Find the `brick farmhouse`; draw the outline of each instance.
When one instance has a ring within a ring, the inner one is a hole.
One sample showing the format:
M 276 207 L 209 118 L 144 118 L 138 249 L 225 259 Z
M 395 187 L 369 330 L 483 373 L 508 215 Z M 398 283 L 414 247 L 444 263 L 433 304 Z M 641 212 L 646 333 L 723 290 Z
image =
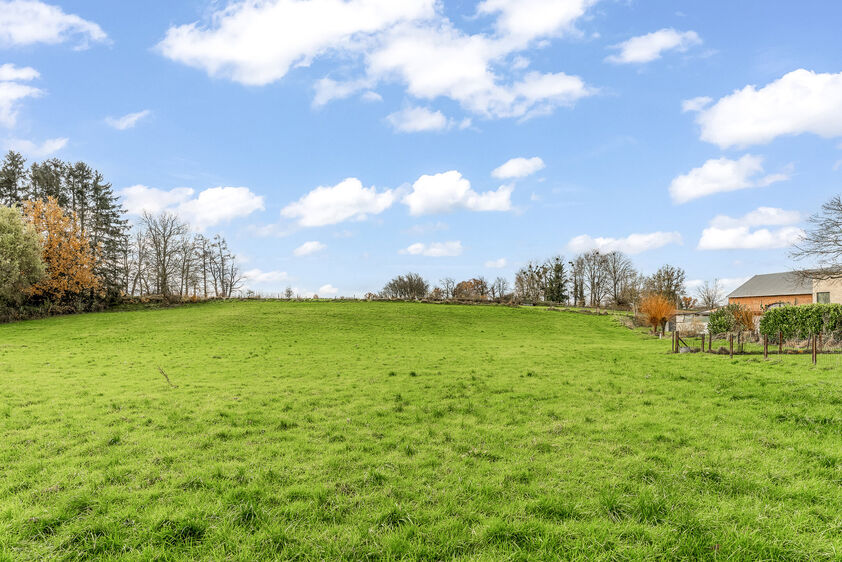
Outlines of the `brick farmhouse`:
M 817 303 L 842 303 L 842 280 L 813 280 L 807 279 L 790 272 L 786 272 L 755 276 L 728 295 L 729 304 L 739 304 L 747 307 L 756 313 L 761 314 L 768 308 L 789 305 L 803 305 Z

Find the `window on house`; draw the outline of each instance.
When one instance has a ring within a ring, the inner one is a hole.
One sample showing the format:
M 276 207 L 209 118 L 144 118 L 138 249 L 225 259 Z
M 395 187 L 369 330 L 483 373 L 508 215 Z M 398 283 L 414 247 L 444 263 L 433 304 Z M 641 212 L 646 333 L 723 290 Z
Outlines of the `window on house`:
M 828 292 L 818 292 L 816 296 L 817 298 L 817 303 L 822 304 L 829 304 L 830 302 L 830 293 Z

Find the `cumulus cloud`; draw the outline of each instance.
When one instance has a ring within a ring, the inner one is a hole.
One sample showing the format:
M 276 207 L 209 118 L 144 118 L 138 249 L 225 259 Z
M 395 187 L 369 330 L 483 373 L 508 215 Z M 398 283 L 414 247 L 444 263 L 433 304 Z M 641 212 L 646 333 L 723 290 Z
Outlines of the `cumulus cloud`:
M 499 179 L 509 179 L 526 177 L 535 173 L 545 168 L 545 162 L 539 157 L 527 158 L 521 157 L 517 157 L 509 160 L 499 167 L 492 171 L 492 177 Z
M 630 254 L 638 254 L 643 252 L 660 248 L 670 244 L 682 244 L 682 236 L 677 232 L 655 232 L 643 234 L 634 233 L 624 238 L 594 237 L 587 235 L 580 235 L 570 240 L 567 247 L 574 252 L 583 252 L 595 249 L 608 252 L 613 251 L 618 251 Z
M 53 154 L 66 146 L 68 142 L 68 138 L 55 138 L 53 139 L 48 139 L 39 144 L 29 140 L 19 139 L 11 139 L 4 142 L 7 150 L 14 150 L 19 152 L 26 156 L 34 158 L 43 158 Z
M 619 64 L 640 63 L 646 63 L 660 58 L 664 52 L 674 50 L 682 52 L 693 46 L 701 44 L 702 40 L 696 32 L 692 31 L 681 32 L 671 28 L 666 28 L 647 34 L 631 38 L 611 48 L 619 50 L 618 54 L 607 56 L 606 61 Z
M 338 289 L 330 284 L 326 284 L 319 287 L 317 294 L 322 295 L 334 296 L 334 295 L 338 294 Z
M 57 44 L 72 40 L 77 41 L 77 48 L 86 48 L 90 42 L 100 42 L 107 41 L 107 34 L 96 24 L 73 14 L 67 14 L 59 7 L 35 0 L 10 0 L 0 2 L 0 45 L 12 46 L 29 45 L 37 43 Z
M 281 216 L 296 220 L 300 226 L 309 227 L 323 226 L 340 223 L 347 220 L 364 220 L 370 215 L 376 215 L 389 208 L 395 200 L 395 193 L 391 190 L 378 192 L 375 187 L 365 188 L 357 178 L 348 178 L 334 186 L 320 186 L 310 192 L 297 201 L 288 205 L 282 209 Z
M 796 224 L 803 219 L 802 213 L 798 211 L 788 211 L 783 209 L 770 207 L 760 207 L 742 216 L 743 217 L 734 218 L 724 215 L 718 215 L 712 219 L 710 225 L 714 227 L 723 228 L 731 228 L 741 226 L 755 227 L 756 226 L 780 226 Z
M 34 79 L 40 77 L 40 73 L 32 67 L 18 67 L 11 63 L 0 65 L 0 81 L 29 81 Z
M 365 39 L 400 22 L 430 17 L 434 14 L 435 0 L 304 0 L 270 0 L 259 2 L 249 1 L 231 2 L 214 13 L 206 26 L 197 22 L 171 27 L 157 47 L 164 56 L 178 62 L 204 70 L 211 76 L 222 76 L 247 85 L 264 85 L 279 80 L 294 66 L 307 66 L 316 57 L 343 50 L 358 50 L 366 43 Z
M 412 216 L 436 213 L 444 213 L 459 209 L 464 209 L 472 211 L 507 211 L 511 209 L 511 194 L 514 189 L 510 186 L 502 186 L 495 191 L 478 193 L 471 188 L 470 181 L 463 177 L 459 172 L 454 170 L 433 175 L 423 175 L 412 185 L 412 191 L 403 198 L 402 202 L 408 206 Z
M 765 144 L 780 136 L 810 133 L 826 138 L 842 137 L 842 74 L 818 73 L 799 68 L 761 88 L 749 85 L 722 98 L 708 108 L 700 111 L 695 119 L 701 129 L 701 139 L 723 148 Z
M 171 190 L 163 190 L 142 185 L 136 185 L 123 189 L 120 193 L 125 208 L 130 214 L 139 215 L 145 211 L 153 214 L 163 211 L 174 212 L 196 229 L 200 230 L 239 218 L 247 216 L 256 211 L 264 209 L 263 197 L 257 195 L 244 187 L 216 187 L 203 190 L 194 198 L 195 191 L 191 188 L 175 188 Z
M 4 64 L 0 69 L 0 124 L 10 128 L 15 125 L 17 116 L 19 102 L 24 99 L 32 97 L 40 97 L 44 92 L 40 89 L 20 82 L 36 79 L 40 74 L 32 67 L 19 67 L 9 64 Z
M 596 93 L 581 78 L 560 72 L 543 74 L 534 72 L 521 76 L 522 58 L 511 56 L 532 46 L 535 39 L 554 37 L 568 31 L 594 1 L 590 0 L 486 0 L 478 6 L 479 15 L 495 16 L 495 35 L 485 33 L 469 34 L 457 29 L 444 14 L 442 4 L 434 0 L 269 0 L 229 2 L 214 12 L 208 22 L 172 26 L 157 47 L 160 53 L 171 59 L 244 84 L 265 85 L 283 78 L 292 67 L 309 65 L 314 59 L 338 59 L 346 68 L 349 60 L 356 75 L 342 83 L 327 77 L 316 84 L 315 106 L 371 89 L 381 81 L 401 81 L 411 96 L 425 100 L 447 97 L 460 103 L 465 110 L 488 117 L 526 117 L 551 111 Z M 352 65 L 361 61 L 362 69 Z
M 669 190 L 674 202 L 680 204 L 699 198 L 718 193 L 735 191 L 749 188 L 764 187 L 773 183 L 789 179 L 789 175 L 785 173 L 779 173 L 760 176 L 764 170 L 762 157 L 748 154 L 737 160 L 732 160 L 724 157 L 706 161 L 701 167 L 695 168 L 686 174 L 678 176 L 672 181 Z
M 741 217 L 735 218 L 724 215 L 718 215 L 711 220 L 709 227 L 703 230 L 698 246 L 699 250 L 758 249 L 776 249 L 792 247 L 804 234 L 803 229 L 793 226 L 804 218 L 800 212 L 768 207 L 761 207 Z M 775 226 L 782 227 L 776 229 L 760 228 L 767 226 Z
M 452 127 L 452 122 L 440 111 L 434 111 L 424 107 L 411 107 L 393 113 L 387 116 L 387 119 L 394 129 L 399 132 L 411 133 L 416 132 L 441 131 Z
M 486 268 L 499 269 L 506 267 L 507 261 L 504 257 L 499 259 L 486 261 L 484 265 Z
M 243 276 L 249 284 L 269 284 L 276 283 L 288 280 L 289 276 L 286 272 L 278 271 L 263 271 L 259 269 L 252 269 L 244 272 Z
M 296 248 L 292 253 L 296 256 L 301 257 L 313 254 L 323 250 L 328 246 L 318 241 L 308 241 Z
M 106 123 L 115 129 L 122 130 L 133 128 L 138 122 L 151 114 L 151 110 L 146 109 L 139 112 L 131 113 L 118 118 L 110 117 L 106 117 Z
M 416 243 L 400 251 L 401 254 L 418 255 L 429 257 L 454 257 L 462 254 L 463 248 L 460 241 L 451 241 L 447 242 L 426 244 L 424 243 Z
M 491 15 L 497 14 L 496 29 L 501 36 L 523 41 L 529 41 L 538 37 L 551 36 L 573 31 L 575 22 L 585 15 L 587 8 L 595 4 L 597 0 L 483 0 L 478 6 L 477 10 L 478 14 Z
M 701 250 L 764 249 L 777 249 L 788 248 L 799 241 L 804 234 L 803 230 L 797 227 L 786 227 L 778 229 L 772 229 L 762 228 L 753 230 L 747 227 L 722 228 L 711 227 L 704 229 L 697 248 Z

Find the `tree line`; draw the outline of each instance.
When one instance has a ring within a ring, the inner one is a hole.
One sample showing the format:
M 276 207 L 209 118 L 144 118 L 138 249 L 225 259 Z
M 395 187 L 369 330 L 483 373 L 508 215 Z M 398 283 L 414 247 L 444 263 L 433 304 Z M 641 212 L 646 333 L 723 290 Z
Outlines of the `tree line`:
M 18 152 L 9 151 L 0 167 L 0 310 L 13 311 L 28 308 L 38 311 L 91 309 L 110 305 L 132 296 L 160 295 L 163 299 L 230 297 L 242 287 L 242 277 L 236 259 L 222 236 L 197 234 L 174 213 L 144 214 L 136 224 L 131 224 L 117 194 L 101 173 L 84 162 L 72 163 L 54 159 L 28 164 Z
M 460 282 L 445 276 L 435 286 L 416 273 L 401 274 L 390 280 L 377 295 L 369 294 L 369 298 L 451 300 L 537 303 L 542 302 L 584 307 L 601 307 L 636 308 L 646 295 L 660 295 L 673 308 L 717 307 L 724 296 L 718 281 L 708 282 L 698 288 L 695 296 L 688 293 L 685 270 L 666 264 L 647 277 L 637 270 L 630 258 L 622 252 L 591 250 L 568 260 L 560 255 L 541 261 L 530 261 L 516 272 L 513 284 L 501 276 L 491 281 L 480 275 Z

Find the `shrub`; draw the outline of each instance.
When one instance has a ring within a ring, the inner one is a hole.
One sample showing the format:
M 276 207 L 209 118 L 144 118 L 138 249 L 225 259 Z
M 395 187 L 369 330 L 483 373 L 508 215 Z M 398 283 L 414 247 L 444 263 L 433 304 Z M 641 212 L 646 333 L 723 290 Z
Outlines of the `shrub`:
M 754 313 L 747 307 L 737 304 L 730 304 L 713 311 L 709 318 L 708 329 L 709 333 L 714 334 L 730 333 L 742 331 L 754 331 Z
M 646 323 L 652 327 L 653 332 L 656 332 L 659 326 L 663 326 L 675 310 L 674 304 L 668 299 L 660 294 L 650 294 L 643 299 L 640 306 L 640 310 L 646 321 Z
M 760 321 L 760 332 L 765 335 L 774 337 L 782 332 L 784 338 L 808 338 L 816 334 L 835 334 L 842 333 L 842 305 L 836 304 L 812 304 L 814 305 L 791 306 L 780 307 L 768 310 Z

